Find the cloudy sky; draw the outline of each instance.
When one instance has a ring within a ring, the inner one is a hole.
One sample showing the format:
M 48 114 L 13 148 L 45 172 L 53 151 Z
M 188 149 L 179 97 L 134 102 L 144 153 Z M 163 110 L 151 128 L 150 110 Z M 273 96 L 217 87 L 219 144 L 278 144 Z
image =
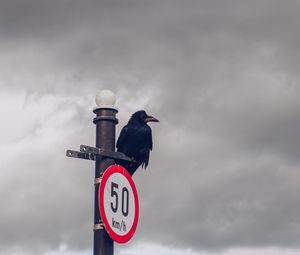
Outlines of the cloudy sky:
M 154 148 L 147 171 L 138 171 L 134 177 L 139 192 L 140 208 L 140 219 L 136 235 L 127 245 L 115 245 L 115 255 L 295 255 L 300 253 L 300 130 L 300 16 L 300 1 L 293 0 L 97 0 L 0 0 L 0 115 L 1 119 L 0 146 L 0 255 L 92 255 L 93 198 L 94 162 L 65 158 L 65 149 L 78 149 L 80 144 L 95 145 L 95 127 L 92 122 L 95 93 L 102 89 L 110 89 L 116 94 L 119 120 L 117 134 L 134 111 L 144 109 L 161 121 L 153 124 Z

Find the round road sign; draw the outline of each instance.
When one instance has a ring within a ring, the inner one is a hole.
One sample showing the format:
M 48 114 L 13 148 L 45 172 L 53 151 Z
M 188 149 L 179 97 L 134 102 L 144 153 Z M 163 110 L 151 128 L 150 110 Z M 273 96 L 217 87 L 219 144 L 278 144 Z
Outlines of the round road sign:
M 100 212 L 105 228 L 112 239 L 119 243 L 126 243 L 131 239 L 135 232 L 138 222 L 139 210 L 138 197 L 136 188 L 132 178 L 126 169 L 119 165 L 112 165 L 105 170 L 99 188 L 99 197 L 98 195 Z

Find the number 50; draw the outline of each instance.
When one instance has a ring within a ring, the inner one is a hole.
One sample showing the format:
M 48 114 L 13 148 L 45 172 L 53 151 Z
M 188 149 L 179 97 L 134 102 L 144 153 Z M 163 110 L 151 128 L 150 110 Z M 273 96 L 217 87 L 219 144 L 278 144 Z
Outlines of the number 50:
M 125 187 L 122 188 L 121 201 L 121 209 L 122 213 L 125 217 L 128 215 L 129 209 L 129 193 L 127 188 Z M 111 182 L 111 197 L 115 197 L 115 201 L 114 205 L 111 201 L 111 208 L 114 213 L 116 213 L 118 210 L 119 203 L 119 198 L 117 190 L 118 190 L 118 184 L 113 182 Z

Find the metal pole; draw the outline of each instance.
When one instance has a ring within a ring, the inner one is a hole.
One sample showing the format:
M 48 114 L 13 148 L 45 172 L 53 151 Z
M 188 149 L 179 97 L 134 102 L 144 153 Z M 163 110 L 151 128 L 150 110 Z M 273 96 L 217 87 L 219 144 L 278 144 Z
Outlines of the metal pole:
M 97 157 L 95 165 L 95 189 L 94 212 L 94 255 L 113 255 L 114 249 L 113 241 L 108 234 L 104 228 L 101 220 L 101 216 L 99 210 L 98 200 L 99 180 L 103 173 L 106 168 L 114 163 L 114 159 L 103 158 Z M 117 110 L 113 108 L 98 108 L 93 111 L 96 115 L 93 121 L 96 125 L 96 147 L 105 150 L 111 151 L 115 151 L 115 127 L 118 122 L 116 116 Z

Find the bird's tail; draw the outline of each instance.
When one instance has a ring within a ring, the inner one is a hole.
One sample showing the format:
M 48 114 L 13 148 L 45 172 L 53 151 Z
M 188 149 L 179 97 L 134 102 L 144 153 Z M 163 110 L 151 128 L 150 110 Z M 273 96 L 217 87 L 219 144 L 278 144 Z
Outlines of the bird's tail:
M 115 163 L 120 165 L 126 169 L 129 173 L 132 176 L 135 172 L 138 169 L 139 165 L 140 164 L 121 160 L 120 160 L 116 160 L 116 162 Z

